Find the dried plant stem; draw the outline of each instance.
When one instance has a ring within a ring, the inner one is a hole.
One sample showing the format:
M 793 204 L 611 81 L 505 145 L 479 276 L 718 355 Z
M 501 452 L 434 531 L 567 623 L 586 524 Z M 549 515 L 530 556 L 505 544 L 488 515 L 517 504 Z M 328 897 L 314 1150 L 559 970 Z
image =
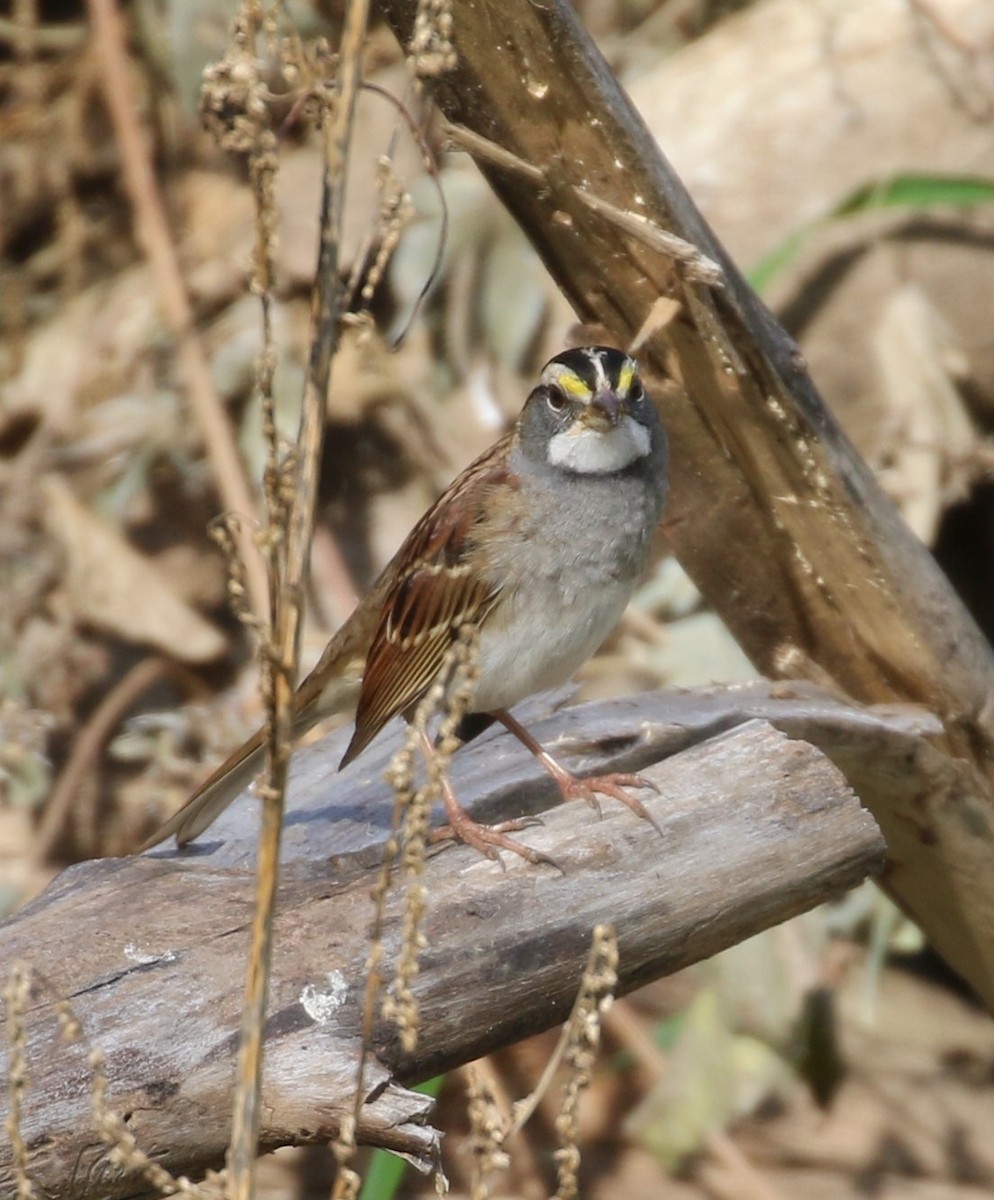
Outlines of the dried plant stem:
M 589 1085 L 600 1042 L 602 1016 L 610 1009 L 617 986 L 618 951 L 616 930 L 613 925 L 605 923 L 594 927 L 590 953 L 576 1002 L 566 1027 L 568 1040 L 564 1058 L 571 1071 L 564 1088 L 559 1114 L 555 1122 L 561 1145 L 554 1155 L 557 1168 L 557 1200 L 571 1200 L 579 1194 L 579 1104 L 582 1093 Z
M 470 1127 L 469 1147 L 472 1155 L 471 1200 L 489 1200 L 491 1193 L 490 1177 L 498 1170 L 507 1170 L 510 1161 L 503 1148 L 507 1132 L 507 1122 L 498 1103 L 489 1078 L 471 1065 L 465 1071 L 467 1094 L 467 1111 Z
M 355 1133 L 365 1095 L 365 1078 L 378 1008 L 385 1019 L 394 1021 L 401 1043 L 410 1054 L 416 1048 L 420 1017 L 413 986 L 418 970 L 418 954 L 424 943 L 419 929 L 427 896 L 420 880 L 424 869 L 430 808 L 444 785 L 444 774 L 458 745 L 454 730 L 467 710 L 476 676 L 477 634 L 471 627 L 463 628 L 447 654 L 440 677 L 418 705 L 403 745 L 392 759 L 386 775 L 395 795 L 390 835 L 384 847 L 384 857 L 373 891 L 374 911 L 366 969 L 363 1011 L 362 1045 L 357 1066 L 353 1115 L 341 1131 L 333 1147 L 339 1167 L 332 1194 L 333 1200 L 351 1200 L 358 1190 L 359 1178 L 350 1165 L 355 1149 Z M 378 1005 L 386 978 L 383 966 L 384 950 L 382 937 L 386 919 L 386 905 L 401 841 L 403 845 L 402 865 L 406 887 L 400 947 L 390 994 Z M 423 788 L 414 788 L 414 755 L 419 742 L 426 748 L 428 778 Z M 427 734 L 428 721 L 445 705 L 436 746 Z M 440 1172 L 435 1183 L 442 1186 Z
M 37 832 L 34 854 L 36 864 L 46 863 L 63 831 L 67 816 L 81 784 L 104 744 L 129 710 L 146 690 L 170 673 L 170 664 L 162 658 L 152 657 L 137 663 L 103 699 L 74 740 L 68 759 L 53 789 Z
M 359 87 L 370 0 L 355 0 L 347 7 L 343 29 L 337 92 L 324 114 L 324 165 L 319 257 L 311 307 L 311 349 L 297 444 L 297 458 L 287 525 L 282 577 L 274 588 L 273 639 L 270 662 L 272 690 L 267 735 L 267 766 L 257 878 L 256 903 L 244 1007 L 238 1079 L 229 1162 L 229 1196 L 234 1200 L 250 1200 L 254 1193 L 254 1168 L 259 1130 L 262 1071 L 262 1039 L 271 963 L 272 934 L 285 787 L 292 743 L 301 618 L 333 354 L 338 344 L 342 296 L 338 269 L 344 199 L 345 171 L 356 95 Z
M 109 1084 L 104 1055 L 100 1048 L 90 1043 L 76 1014 L 68 1000 L 56 999 L 54 1005 L 61 1043 L 85 1046 L 90 1073 L 89 1088 L 93 1129 L 106 1148 L 104 1163 L 118 1170 L 135 1172 L 149 1188 L 158 1196 L 181 1194 L 191 1200 L 223 1200 L 223 1181 L 216 1172 L 208 1172 L 202 1183 L 194 1184 L 184 1177 L 175 1177 L 140 1148 L 125 1118 L 110 1107 L 107 1098 Z M 28 1081 L 25 1047 L 27 1039 L 25 1017 L 33 989 L 37 988 L 54 998 L 57 994 L 48 981 L 29 962 L 18 960 L 12 964 L 3 995 L 7 1011 L 7 1036 L 9 1051 L 8 1093 L 10 1100 L 10 1111 L 6 1124 L 12 1145 L 17 1189 L 16 1200 L 36 1200 L 40 1193 L 28 1176 L 29 1153 L 21 1128 L 21 1095 Z M 51 1195 L 46 1187 L 43 1194 Z
M 138 236 L 149 261 L 167 326 L 177 342 L 177 358 L 192 412 L 200 430 L 224 507 L 250 519 L 237 535 L 246 571 L 252 609 L 261 619 L 267 613 L 267 587 L 264 566 L 256 552 L 251 533 L 256 514 L 256 504 L 241 461 L 228 417 L 211 379 L 208 361 L 194 326 L 193 313 L 152 166 L 151 156 L 139 115 L 140 108 L 132 82 L 126 48 L 127 40 L 124 24 L 115 0 L 88 0 L 96 49 L 102 65 L 100 80 L 122 162 L 123 180 L 133 209 Z
M 420 1025 L 420 1012 L 414 990 L 420 952 L 426 944 L 420 929 L 428 899 L 423 880 L 431 805 L 443 794 L 452 757 L 461 743 L 456 735 L 457 728 L 470 707 L 477 677 L 478 630 L 466 625 L 448 651 L 441 678 L 419 706 L 413 725 L 424 748 L 427 771 L 427 784 L 413 794 L 404 808 L 402 868 L 403 872 L 404 900 L 400 947 L 390 993 L 383 1004 L 383 1016 L 394 1021 L 401 1044 L 409 1054 L 416 1049 Z M 445 709 L 434 745 L 427 731 L 427 722 L 444 705 Z M 399 802 L 403 796 L 401 789 L 394 787 Z
M 523 1130 L 511 1131 L 510 1118 L 513 1106 L 505 1075 L 513 1075 L 517 1047 L 506 1048 L 497 1055 L 489 1055 L 458 1069 L 458 1073 L 468 1094 L 482 1086 L 489 1093 L 498 1112 L 509 1115 L 500 1127 L 503 1132 L 500 1148 L 514 1164 L 519 1183 L 521 1200 L 533 1200 L 537 1197 L 546 1197 L 548 1193 L 545 1181 L 545 1172 L 533 1141 Z M 471 1146 L 475 1158 L 479 1137 L 479 1126 L 473 1124 L 471 1111 Z M 477 1159 L 474 1163 L 474 1175 L 479 1168 Z M 510 1070 L 505 1063 L 506 1055 Z
M 9 1106 L 9 1114 L 5 1126 L 13 1150 L 14 1172 L 17 1183 L 17 1200 L 32 1200 L 37 1194 L 28 1175 L 28 1152 L 21 1130 L 21 1097 L 27 1083 L 26 1036 L 24 1018 L 30 991 L 29 967 L 21 962 L 14 962 L 3 995 L 7 1013 L 8 1067 L 7 1085 Z
M 616 936 L 613 926 L 599 925 L 593 929 L 592 944 L 583 978 L 570 1016 L 564 1025 L 557 1046 L 547 1062 L 540 1079 L 530 1095 L 514 1105 L 508 1136 L 519 1131 L 531 1117 L 549 1088 L 561 1063 L 573 1055 L 579 1039 L 585 1036 L 592 1017 L 596 1017 L 598 1023 L 609 1010 L 617 980 L 617 959 Z
M 384 950 L 382 936 L 386 912 L 386 902 L 399 845 L 399 831 L 405 807 L 414 801 L 413 778 L 413 756 L 418 734 L 416 721 L 410 729 L 404 745 L 394 756 L 388 774 L 395 793 L 390 835 L 384 847 L 383 860 L 372 891 L 374 914 L 366 963 L 366 974 L 363 998 L 362 1041 L 357 1065 L 352 1114 L 344 1121 L 332 1148 L 338 1165 L 332 1192 L 332 1200 L 351 1200 L 358 1193 L 360 1178 L 351 1166 L 356 1147 L 355 1135 L 360 1111 L 365 1095 L 365 1079 L 378 1003 L 385 980 L 382 966 Z
M 502 1115 L 489 1079 L 481 1077 L 474 1064 L 466 1072 L 474 1162 L 471 1194 L 474 1200 L 487 1200 L 490 1194 L 489 1176 L 496 1170 L 506 1168 L 508 1160 L 505 1150 L 508 1139 L 520 1132 L 548 1091 L 560 1066 L 565 1063 L 570 1069 L 555 1122 L 561 1145 L 554 1155 L 557 1171 L 556 1200 L 573 1200 L 578 1195 L 579 1145 L 579 1100 L 589 1083 L 600 1040 L 602 1018 L 611 1006 L 618 981 L 617 933 L 611 924 L 598 924 L 593 929 L 590 951 L 577 996 L 558 1043 L 531 1095 L 513 1105 L 509 1120 Z

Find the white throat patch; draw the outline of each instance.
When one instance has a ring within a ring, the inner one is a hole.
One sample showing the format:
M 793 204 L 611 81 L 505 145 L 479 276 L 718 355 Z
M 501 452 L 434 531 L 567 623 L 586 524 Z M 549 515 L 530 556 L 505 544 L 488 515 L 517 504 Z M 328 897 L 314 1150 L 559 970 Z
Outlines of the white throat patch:
M 578 421 L 569 428 L 553 436 L 548 445 L 548 460 L 550 464 L 583 474 L 608 474 L 622 470 L 637 459 L 647 456 L 650 449 L 650 434 L 646 428 L 629 416 L 625 416 L 616 428 L 603 432 L 588 428 Z

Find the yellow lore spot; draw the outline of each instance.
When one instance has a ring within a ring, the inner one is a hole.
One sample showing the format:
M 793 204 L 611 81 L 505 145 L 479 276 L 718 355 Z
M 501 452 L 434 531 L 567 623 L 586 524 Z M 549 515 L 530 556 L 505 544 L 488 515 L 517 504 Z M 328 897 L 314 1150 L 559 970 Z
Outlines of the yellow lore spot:
M 573 372 L 566 370 L 556 379 L 557 384 L 566 392 L 579 399 L 589 399 L 592 394 L 589 385 Z

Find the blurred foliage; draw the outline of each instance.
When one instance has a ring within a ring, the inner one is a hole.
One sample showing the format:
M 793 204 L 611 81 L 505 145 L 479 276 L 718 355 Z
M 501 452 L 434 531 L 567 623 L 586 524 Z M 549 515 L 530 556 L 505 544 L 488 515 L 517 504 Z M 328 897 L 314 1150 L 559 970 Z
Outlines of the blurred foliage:
M 835 222 L 879 210 L 896 209 L 912 212 L 940 208 L 972 209 L 977 206 L 994 203 L 994 180 L 965 176 L 906 174 L 888 180 L 866 182 L 838 203 L 824 216 L 790 233 L 777 248 L 746 273 L 749 281 L 758 292 L 762 293 L 795 262 L 813 235 Z
M 43 881 L 31 859 L 32 822 L 64 765 L 70 740 L 143 646 L 163 639 L 162 613 L 172 614 L 166 649 L 180 659 L 203 641 L 212 652 L 224 629 L 228 651 L 197 677 L 210 696 L 192 708 L 175 688 L 159 689 L 111 742 L 90 783 L 102 802 L 78 805 L 63 853 L 103 853 L 110 831 L 149 821 L 255 721 L 249 685 L 231 688 L 250 656 L 223 623 L 224 568 L 203 535 L 215 498 L 118 179 L 119 159 L 99 103 L 83 5 L 68 2 L 55 11 L 41 5 L 38 52 L 30 63 L 14 55 L 8 27 L 0 54 L 0 279 L 1 483 L 0 613 L 0 913 Z M 630 1151 L 620 1127 L 674 1171 L 707 1148 L 709 1135 L 739 1123 L 762 1140 L 772 1165 L 806 1163 L 825 1197 L 857 1194 L 844 1164 L 826 1185 L 824 1164 L 835 1152 L 827 1118 L 783 1154 L 769 1107 L 803 1115 L 805 1087 L 843 1123 L 855 1111 L 844 1142 L 864 1166 L 884 1139 L 907 1124 L 904 1105 L 925 1104 L 915 1139 L 972 1142 L 972 1171 L 990 1185 L 984 1158 L 994 1059 L 989 1023 L 931 981 L 909 980 L 889 965 L 896 950 L 921 947 L 921 934 L 869 886 L 831 907 L 737 947 L 665 988 L 670 1001 L 644 1017 L 667 1061 L 664 1078 L 644 1098 L 603 1105 L 615 1169 Z M 378 100 L 362 133 L 371 169 L 351 201 L 355 223 L 364 237 L 379 206 L 371 162 L 400 143 L 414 212 L 372 303 L 377 330 L 362 343 L 351 334 L 334 372 L 325 500 L 345 557 L 372 573 L 433 494 L 513 414 L 534 364 L 570 336 L 572 318 L 520 231 L 462 155 L 449 155 L 427 123 L 429 144 L 441 159 L 437 181 L 426 174 L 395 108 Z M 214 377 L 248 460 L 258 466 L 259 414 L 251 393 L 259 338 L 257 300 L 246 292 L 253 228 L 243 180 L 207 146 L 194 121 L 202 66 L 224 48 L 232 5 L 141 0 L 131 8 L 143 109 Z M 664 554 L 636 599 L 636 613 L 601 661 L 617 690 L 745 678 L 752 669 L 679 567 Z M 308 173 L 317 158 L 306 121 L 280 128 L 281 195 L 276 320 L 278 408 L 290 428 L 300 397 L 316 203 Z M 798 225 L 749 275 L 760 292 L 786 277 L 824 230 L 874 212 L 970 214 L 994 202 L 994 182 L 986 176 L 907 172 L 824 199 L 824 216 Z M 618 69 L 650 73 L 742 2 L 738 0 L 620 0 L 579 6 Z M 361 1200 L 384 1200 L 416 1188 L 397 1157 L 373 1154 Z M 399 51 L 380 29 L 369 50 L 373 76 L 411 103 Z M 341 6 L 292 0 L 291 17 L 307 37 L 334 33 Z M 955 1161 L 936 1152 L 921 1168 L 952 1198 L 966 1151 Z M 834 942 L 859 947 L 857 966 L 826 979 L 822 969 Z M 989 475 L 985 427 L 963 403 L 973 455 Z M 889 452 L 908 437 L 891 408 L 881 421 Z M 734 98 L 717 88 L 714 110 L 686 114 L 703 126 Z M 419 316 L 396 354 L 386 347 L 408 324 L 428 280 Z M 45 475 L 61 480 L 54 503 L 37 481 Z M 319 616 L 309 634 L 315 653 L 327 632 Z M 984 545 L 969 544 L 967 557 L 988 560 Z M 449 227 L 440 247 L 443 203 Z M 645 1194 L 659 1195 L 658 1172 Z M 437 1096 L 440 1079 L 420 1089 Z

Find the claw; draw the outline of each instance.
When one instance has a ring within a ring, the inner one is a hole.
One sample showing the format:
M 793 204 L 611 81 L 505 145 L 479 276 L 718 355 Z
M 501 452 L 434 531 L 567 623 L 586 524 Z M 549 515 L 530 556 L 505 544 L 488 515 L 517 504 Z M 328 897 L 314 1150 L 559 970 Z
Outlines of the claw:
M 549 864 L 562 873 L 562 868 L 553 858 L 506 835 L 542 823 L 538 818 L 530 817 L 508 820 L 491 825 L 476 822 L 461 807 L 457 810 L 449 809 L 449 824 L 432 831 L 431 841 L 458 840 L 470 845 L 486 858 L 496 862 L 505 870 L 505 865 L 499 853 L 500 848 L 518 855 L 533 864 Z
M 553 858 L 508 836 L 507 831 L 518 831 L 541 822 L 540 818 L 526 817 L 512 819 L 492 825 L 481 824 L 473 819 L 460 804 L 447 778 L 443 773 L 441 784 L 442 796 L 449 824 L 433 832 L 430 839 L 434 842 L 446 839 L 460 840 L 476 849 L 483 856 L 498 863 L 503 871 L 506 867 L 499 853 L 500 848 L 516 854 L 532 864 L 549 864 L 562 873 L 562 868 Z M 434 746 L 427 734 L 422 730 L 421 739 L 426 759 L 429 763 L 435 755 Z
M 585 799 L 600 811 L 596 798 L 597 793 L 609 796 L 619 801 L 641 818 L 649 822 L 662 837 L 663 832 L 658 823 L 642 802 L 624 789 L 630 787 L 647 788 L 659 795 L 659 790 L 652 782 L 637 774 L 615 773 L 580 779 L 563 769 L 563 774 L 556 776 L 564 801 L 580 797 Z

